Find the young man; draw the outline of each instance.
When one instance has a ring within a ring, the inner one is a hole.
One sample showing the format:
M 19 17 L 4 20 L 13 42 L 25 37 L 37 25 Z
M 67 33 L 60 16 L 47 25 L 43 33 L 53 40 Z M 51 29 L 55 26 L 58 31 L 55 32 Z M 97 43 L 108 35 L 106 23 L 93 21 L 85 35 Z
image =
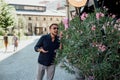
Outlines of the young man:
M 56 50 L 60 47 L 60 43 L 59 38 L 61 38 L 61 36 L 58 37 L 58 24 L 51 24 L 49 28 L 50 32 L 51 33 L 42 36 L 38 41 L 34 48 L 36 52 L 40 52 L 38 60 L 38 69 L 37 80 L 42 80 L 46 69 L 47 72 L 47 80 L 53 80 L 54 75 L 55 71 L 55 66 L 54 62 L 56 54 Z

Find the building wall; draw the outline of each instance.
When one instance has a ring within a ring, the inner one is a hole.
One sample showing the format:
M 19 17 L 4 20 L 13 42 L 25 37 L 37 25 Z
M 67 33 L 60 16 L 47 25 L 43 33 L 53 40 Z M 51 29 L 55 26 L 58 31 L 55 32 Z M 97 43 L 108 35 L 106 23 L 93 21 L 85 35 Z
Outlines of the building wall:
M 26 22 L 26 27 L 22 29 L 28 29 L 23 31 L 27 31 L 24 33 L 27 33 L 29 35 L 37 35 L 49 33 L 49 26 L 53 23 L 58 23 L 59 24 L 62 20 L 64 17 L 65 16 L 50 16 L 46 15 L 48 16 L 44 15 L 39 15 L 41 16 L 35 15 L 25 15 L 23 14 L 22 16 L 25 18 Z M 17 15 L 20 16 L 21 16 L 21 15 Z
M 18 31 L 24 31 L 21 33 L 24 33 L 28 35 L 37 35 L 49 33 L 49 28 L 50 24 L 54 23 L 58 23 L 59 24 L 65 16 L 61 15 L 58 15 L 57 12 L 55 16 L 54 14 L 53 16 L 54 12 L 52 13 L 46 12 L 46 6 L 33 5 L 25 4 L 27 5 L 23 4 L 9 4 L 15 7 L 17 16 L 19 17 L 23 16 L 21 17 L 25 19 L 25 23 L 24 28 L 20 28 L 22 29 Z

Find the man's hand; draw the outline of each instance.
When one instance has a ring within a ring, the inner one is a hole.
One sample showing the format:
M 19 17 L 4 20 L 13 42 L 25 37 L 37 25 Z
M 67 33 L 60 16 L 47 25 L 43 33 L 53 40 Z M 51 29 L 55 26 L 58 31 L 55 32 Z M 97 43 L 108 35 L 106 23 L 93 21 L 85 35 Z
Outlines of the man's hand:
M 62 30 L 59 35 L 59 38 L 62 39 L 63 35 L 63 34 Z
M 38 52 L 47 53 L 49 51 L 45 51 L 43 48 L 40 48 L 39 47 Z
M 59 35 L 60 40 L 61 40 L 63 36 L 63 32 L 61 31 Z M 62 43 L 60 43 L 60 45 L 59 49 L 62 49 Z

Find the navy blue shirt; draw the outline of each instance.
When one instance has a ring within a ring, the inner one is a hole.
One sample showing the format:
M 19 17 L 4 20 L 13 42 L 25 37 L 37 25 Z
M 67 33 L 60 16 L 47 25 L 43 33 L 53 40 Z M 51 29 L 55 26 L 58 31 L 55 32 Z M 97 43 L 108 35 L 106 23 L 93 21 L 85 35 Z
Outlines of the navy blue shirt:
M 43 35 L 38 41 L 34 48 L 37 53 L 38 51 L 37 50 L 41 47 L 45 50 L 49 52 L 45 53 L 40 52 L 38 59 L 38 62 L 43 65 L 48 66 L 54 63 L 54 61 L 56 54 L 56 49 L 58 49 L 60 44 L 58 36 L 57 38 L 56 36 L 54 42 L 52 42 L 52 39 L 50 34 L 46 34 L 48 35 Z

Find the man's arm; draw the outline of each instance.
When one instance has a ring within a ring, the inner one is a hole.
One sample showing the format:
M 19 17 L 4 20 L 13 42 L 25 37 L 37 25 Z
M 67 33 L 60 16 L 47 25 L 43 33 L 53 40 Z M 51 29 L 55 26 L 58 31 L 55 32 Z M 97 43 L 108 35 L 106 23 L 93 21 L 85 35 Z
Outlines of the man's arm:
M 47 53 L 49 51 L 45 51 L 42 46 L 43 46 L 43 43 L 44 37 L 42 36 L 37 43 L 34 48 L 35 51 L 38 52 Z
M 43 35 L 38 41 L 35 46 L 34 49 L 37 53 L 38 52 L 40 51 L 39 48 L 41 48 L 43 44 Z

